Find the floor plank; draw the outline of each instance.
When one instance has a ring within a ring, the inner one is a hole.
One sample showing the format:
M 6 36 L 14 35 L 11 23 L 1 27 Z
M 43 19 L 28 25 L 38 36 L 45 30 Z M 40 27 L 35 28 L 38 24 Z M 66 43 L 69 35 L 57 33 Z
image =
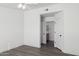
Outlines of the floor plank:
M 19 47 L 18 47 L 5 52 L 1 53 L 0 56 L 73 56 L 75 55 L 67 54 L 62 52 L 58 49 L 53 47 L 47 47 L 37 48 L 24 45 Z

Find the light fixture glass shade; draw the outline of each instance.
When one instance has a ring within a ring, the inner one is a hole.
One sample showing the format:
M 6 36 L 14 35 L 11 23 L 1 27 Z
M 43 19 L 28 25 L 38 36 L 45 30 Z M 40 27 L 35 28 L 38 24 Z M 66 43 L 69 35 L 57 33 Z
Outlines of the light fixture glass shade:
M 18 6 L 18 8 L 21 8 L 23 5 L 20 3 Z
M 22 8 L 23 10 L 26 9 L 26 5 L 23 5 Z

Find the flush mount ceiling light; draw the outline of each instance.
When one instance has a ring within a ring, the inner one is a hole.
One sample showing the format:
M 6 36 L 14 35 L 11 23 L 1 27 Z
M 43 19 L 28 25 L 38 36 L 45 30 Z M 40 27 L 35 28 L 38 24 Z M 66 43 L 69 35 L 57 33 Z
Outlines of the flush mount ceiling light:
M 26 4 L 22 3 L 21 3 L 16 7 L 20 8 L 24 9 L 22 10 L 26 9 Z
M 16 7 L 20 8 L 24 5 L 20 4 Z
M 25 3 L 21 3 L 16 7 L 23 9 L 24 11 L 27 7 L 28 9 L 30 4 L 35 5 L 39 4 L 37 3 L 29 3 L 29 5 Z

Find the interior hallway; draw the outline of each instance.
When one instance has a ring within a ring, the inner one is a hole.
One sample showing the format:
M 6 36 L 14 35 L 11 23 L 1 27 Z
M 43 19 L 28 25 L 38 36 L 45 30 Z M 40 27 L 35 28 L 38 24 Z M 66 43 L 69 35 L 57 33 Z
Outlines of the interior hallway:
M 1 53 L 0 56 L 73 56 L 75 55 L 67 54 L 62 52 L 58 49 L 53 47 L 50 47 L 42 46 L 42 48 L 37 48 L 24 45 L 19 47 L 18 47 L 5 52 Z

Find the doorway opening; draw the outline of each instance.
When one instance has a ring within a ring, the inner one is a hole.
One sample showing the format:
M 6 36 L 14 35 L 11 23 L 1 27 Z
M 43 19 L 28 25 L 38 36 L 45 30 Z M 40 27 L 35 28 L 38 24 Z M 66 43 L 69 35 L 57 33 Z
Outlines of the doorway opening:
M 62 51 L 63 47 L 63 42 L 64 44 L 63 40 L 64 38 L 63 37 L 64 33 L 63 35 L 64 31 L 64 27 L 62 26 L 64 26 L 62 17 L 63 13 L 61 11 L 57 11 L 59 12 L 48 13 L 40 15 L 41 17 L 41 48 L 45 47 L 52 48 L 57 48 Z
M 54 25 L 55 21 L 53 21 L 53 15 L 52 17 L 45 16 L 47 15 L 42 15 L 41 18 L 41 40 L 42 38 L 41 43 L 41 47 L 54 47 Z M 50 20 L 51 18 L 52 20 Z

